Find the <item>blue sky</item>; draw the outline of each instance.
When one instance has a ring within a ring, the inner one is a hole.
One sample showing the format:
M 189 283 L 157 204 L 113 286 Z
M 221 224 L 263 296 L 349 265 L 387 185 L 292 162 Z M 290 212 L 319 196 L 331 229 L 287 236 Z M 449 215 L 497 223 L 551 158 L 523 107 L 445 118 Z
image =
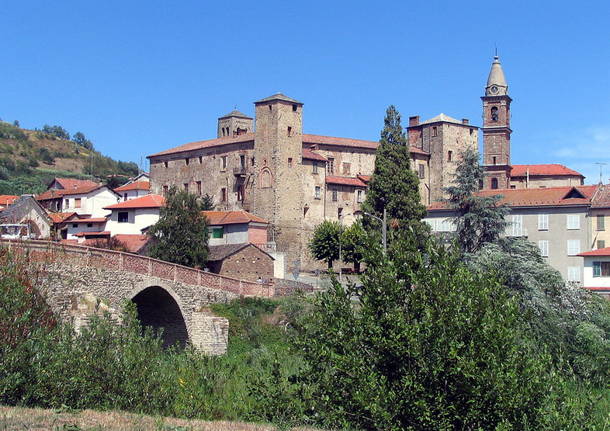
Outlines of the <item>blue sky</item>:
M 191 141 L 216 137 L 216 118 L 236 108 L 253 115 L 252 102 L 279 91 L 304 102 L 304 132 L 377 140 L 387 104 L 396 104 L 406 125 L 408 115 L 420 115 L 423 120 L 442 112 L 480 125 L 483 90 L 496 44 L 507 78 L 512 99 L 512 163 L 563 163 L 586 174 L 588 183 L 598 181 L 599 169 L 594 162 L 606 162 L 604 181 L 610 177 L 610 37 L 607 22 L 610 12 L 610 2 L 520 1 L 394 1 L 218 1 L 29 1 L 1 1 L 0 118 L 7 121 L 19 120 L 25 128 L 41 127 L 44 123 L 61 125 L 71 132 L 83 131 L 100 151 L 115 158 L 138 162 L 146 155 Z

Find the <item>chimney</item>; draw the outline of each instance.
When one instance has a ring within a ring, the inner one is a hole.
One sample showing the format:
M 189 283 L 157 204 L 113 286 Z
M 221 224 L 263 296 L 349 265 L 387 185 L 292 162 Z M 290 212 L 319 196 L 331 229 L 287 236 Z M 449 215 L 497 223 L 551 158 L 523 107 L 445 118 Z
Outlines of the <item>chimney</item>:
M 469 119 L 465 118 L 462 119 L 462 124 L 464 125 L 468 125 L 469 123 Z
M 410 117 L 409 118 L 409 127 L 414 126 L 420 125 L 419 124 L 419 116 L 412 116 Z

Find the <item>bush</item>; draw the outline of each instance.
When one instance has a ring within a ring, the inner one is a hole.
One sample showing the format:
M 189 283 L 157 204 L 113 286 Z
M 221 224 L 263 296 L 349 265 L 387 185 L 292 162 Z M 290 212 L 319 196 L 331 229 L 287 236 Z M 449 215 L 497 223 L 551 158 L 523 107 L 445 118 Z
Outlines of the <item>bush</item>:
M 371 430 L 440 429 L 540 429 L 545 426 L 550 394 L 557 397 L 559 403 L 563 400 L 553 388 L 555 378 L 561 383 L 560 377 L 553 374 L 549 356 L 534 349 L 518 304 L 505 288 L 489 274 L 474 273 L 468 270 L 457 255 L 450 254 L 441 247 L 429 245 L 424 255 L 416 253 L 416 238 L 391 249 L 388 259 L 377 250 L 367 258 L 368 269 L 362 280 L 362 286 L 345 288 L 335 281 L 332 288 L 318 297 L 310 319 L 302 326 L 298 346 L 304 354 L 307 365 L 302 376 L 315 392 L 314 410 L 325 416 L 325 425 Z

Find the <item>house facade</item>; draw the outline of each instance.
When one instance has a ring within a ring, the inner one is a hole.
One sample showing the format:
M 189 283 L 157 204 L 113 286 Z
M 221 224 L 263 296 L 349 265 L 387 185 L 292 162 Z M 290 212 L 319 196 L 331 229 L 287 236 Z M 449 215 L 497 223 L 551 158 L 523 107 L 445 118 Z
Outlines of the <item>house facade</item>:
M 584 271 L 583 286 L 588 289 L 601 295 L 610 300 L 610 247 L 608 247 L 581 253 L 579 255 L 583 260 L 583 267 Z
M 143 180 L 128 183 L 113 190 L 120 196 L 121 201 L 125 201 L 136 198 L 144 196 L 150 193 L 150 182 Z
M 123 234 L 142 234 L 142 231 L 156 223 L 159 219 L 160 215 L 160 209 L 165 203 L 164 197 L 158 195 L 151 194 L 128 200 L 105 207 L 106 212 L 111 211 L 107 219 L 105 226 L 105 230 L 111 232 L 112 235 Z
M 591 202 L 598 186 L 580 186 L 578 187 L 561 187 L 538 189 L 520 189 L 486 190 L 479 193 L 483 196 L 501 195 L 500 203 L 509 206 L 510 212 L 507 217 L 508 225 L 505 235 L 509 237 L 523 237 L 539 247 L 541 254 L 551 266 L 558 270 L 567 281 L 582 283 L 583 279 L 582 260 L 578 255 L 582 252 L 590 250 L 592 233 L 590 212 Z M 442 205 L 429 206 L 427 216 L 424 220 L 430 225 L 433 232 L 455 232 L 455 212 Z

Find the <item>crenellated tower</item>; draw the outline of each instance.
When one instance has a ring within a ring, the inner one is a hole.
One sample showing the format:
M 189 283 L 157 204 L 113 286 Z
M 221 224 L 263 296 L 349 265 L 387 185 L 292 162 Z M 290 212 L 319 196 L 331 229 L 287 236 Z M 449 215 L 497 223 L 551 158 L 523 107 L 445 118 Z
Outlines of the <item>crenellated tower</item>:
M 485 95 L 481 97 L 483 104 L 483 164 L 485 171 L 483 189 L 510 188 L 510 136 L 512 132 L 510 128 L 510 105 L 512 100 L 508 94 L 508 87 L 502 67 L 498 56 L 495 56 L 491 68 L 485 89 Z

